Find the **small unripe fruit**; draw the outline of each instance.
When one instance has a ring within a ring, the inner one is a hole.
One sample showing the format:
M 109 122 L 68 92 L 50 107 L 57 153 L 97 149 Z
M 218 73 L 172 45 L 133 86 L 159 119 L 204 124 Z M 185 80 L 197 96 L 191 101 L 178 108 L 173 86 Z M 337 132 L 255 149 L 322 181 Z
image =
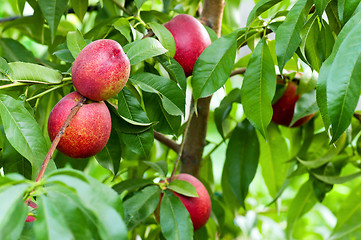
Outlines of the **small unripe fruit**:
M 104 102 L 90 102 L 85 103 L 78 111 L 71 121 L 69 125 L 66 129 L 57 147 L 59 151 L 68 156 L 74 158 L 85 158 L 93 156 L 102 150 L 108 142 L 111 130 L 111 118 L 109 110 Z M 50 139 L 53 141 L 72 109 L 77 103 L 82 96 L 77 92 L 72 92 L 61 99 L 54 107 L 49 115 L 48 124 L 48 131 Z
M 111 98 L 120 92 L 127 82 L 130 72 L 130 63 L 120 44 L 114 40 L 102 39 L 93 42 L 84 47 L 75 60 L 72 67 L 72 80 L 75 87 L 80 94 L 94 101 L 102 101 Z
M 278 124 L 283 125 L 289 127 L 297 127 L 302 125 L 308 122 L 314 115 L 315 114 L 311 114 L 300 119 L 290 126 L 291 123 L 294 115 L 294 111 L 296 103 L 299 100 L 300 96 L 297 92 L 297 88 L 298 88 L 297 84 L 291 81 L 292 82 L 289 82 L 282 97 L 276 101 L 277 102 L 273 104 L 273 114 L 272 121 Z
M 189 174 L 181 173 L 181 174 L 174 176 L 172 180 L 182 180 L 186 181 L 190 183 L 195 187 L 198 197 L 190 197 L 174 192 L 173 191 L 174 195 L 178 197 L 185 207 L 189 213 L 195 231 L 203 227 L 207 222 L 210 216 L 211 210 L 211 201 L 207 190 L 204 186 L 198 179 L 193 176 Z M 159 223 L 159 216 L 160 208 L 159 205 L 155 212 L 155 215 Z
M 208 32 L 200 22 L 192 16 L 184 14 L 180 14 L 175 17 L 167 23 L 163 25 L 170 31 L 174 38 L 176 46 L 176 50 L 174 58 L 182 67 L 187 77 L 188 76 L 192 75 L 194 65 L 196 61 L 205 48 L 211 44 L 211 41 Z

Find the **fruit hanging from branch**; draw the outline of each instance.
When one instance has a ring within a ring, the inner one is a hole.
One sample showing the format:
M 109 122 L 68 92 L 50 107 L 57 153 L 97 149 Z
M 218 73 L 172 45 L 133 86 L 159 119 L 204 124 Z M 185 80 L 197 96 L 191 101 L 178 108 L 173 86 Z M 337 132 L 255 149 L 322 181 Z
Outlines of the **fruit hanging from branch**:
M 110 113 L 106 105 L 103 101 L 99 102 L 95 102 L 88 100 L 75 115 L 64 133 L 57 147 L 59 151 L 68 156 L 74 158 L 86 158 L 95 155 L 103 149 L 107 143 L 111 132 L 111 118 Z M 48 131 L 51 141 L 53 141 L 73 107 L 77 104 L 82 95 L 77 92 L 72 92 L 61 99 L 54 107 L 49 115 L 48 124 Z
M 297 101 L 299 100 L 300 96 L 297 91 L 298 86 L 295 82 L 291 81 L 287 84 L 287 85 L 285 90 L 281 98 L 276 101 L 273 105 L 273 114 L 272 121 L 278 124 L 289 127 L 297 127 L 302 125 L 306 123 L 312 118 L 314 114 L 311 114 L 299 119 L 295 123 L 290 126 L 291 123 L 294 115 L 295 106 Z
M 94 101 L 101 101 L 109 99 L 119 93 L 123 88 L 127 82 L 130 72 L 130 63 L 120 44 L 114 40 L 106 39 L 101 39 L 93 42 L 84 47 L 75 60 L 72 67 L 72 80 L 75 87 L 80 94 Z
M 172 34 L 174 38 L 176 46 L 176 50 L 174 58 L 182 67 L 187 77 L 188 76 L 192 75 L 194 65 L 196 61 L 205 48 L 211 44 L 211 40 L 207 31 L 201 23 L 195 18 L 189 15 L 184 14 L 180 14 L 175 17 L 164 25 Z

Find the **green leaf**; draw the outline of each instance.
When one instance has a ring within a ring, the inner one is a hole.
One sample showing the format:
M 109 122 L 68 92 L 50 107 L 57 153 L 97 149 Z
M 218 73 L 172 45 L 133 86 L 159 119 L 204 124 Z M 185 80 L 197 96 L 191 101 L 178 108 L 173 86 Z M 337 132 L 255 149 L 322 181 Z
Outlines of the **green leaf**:
M 245 199 L 248 193 L 249 186 L 253 179 L 256 173 L 259 159 L 260 155 L 260 147 L 255 128 L 246 120 L 239 123 L 233 131 L 227 147 L 226 153 L 226 157 L 223 174 L 228 178 L 228 182 L 233 193 L 236 197 L 243 207 L 245 207 Z
M 358 28 L 354 28 L 347 36 L 341 44 L 330 67 L 327 82 L 327 102 L 328 112 L 330 117 L 332 137 L 332 142 L 338 139 L 350 124 L 354 112 L 359 98 L 361 87 L 361 72 L 359 69 L 361 66 L 360 55 L 361 57 L 361 46 L 360 39 L 361 30 Z
M 4 58 L 9 62 L 15 62 L 19 61 L 26 62 L 31 62 L 35 64 L 36 60 L 32 52 L 25 48 L 22 44 L 17 41 L 13 39 L 7 38 L 4 38 L 0 39 L 0 55 Z
M 331 122 L 330 123 L 330 118 L 328 110 L 327 98 L 328 94 L 327 92 L 328 78 L 330 77 L 330 73 L 334 59 L 339 50 L 339 49 L 343 42 L 347 37 L 355 28 L 361 21 L 361 13 L 357 13 L 354 17 L 352 17 L 342 29 L 338 36 L 336 40 L 331 54 L 322 65 L 318 79 L 316 91 L 317 103 L 319 107 L 324 123 L 326 130 L 330 126 Z
M 167 162 L 166 162 L 162 160 L 161 161 L 153 162 L 148 161 L 144 161 L 144 163 L 148 166 L 152 168 L 157 172 L 161 174 L 162 176 L 166 176 L 168 172 L 168 166 Z
M 153 129 L 151 128 L 141 133 L 133 134 L 125 133 L 121 133 L 119 134 L 123 143 L 125 144 L 124 153 L 125 151 L 125 158 L 130 159 L 136 159 L 139 157 L 142 159 L 148 159 L 150 154 L 151 148 L 153 147 L 154 139 Z
M 194 186 L 190 183 L 184 180 L 175 180 L 171 181 L 167 188 L 168 189 L 178 193 L 185 196 L 190 197 L 198 197 L 198 194 Z
M 266 135 L 268 136 L 267 141 L 262 138 L 259 138 L 261 154 L 260 155 L 260 164 L 262 168 L 267 170 L 265 171 L 261 171 L 270 195 L 274 198 L 280 190 L 287 176 L 289 165 L 288 161 L 290 156 L 288 145 L 285 138 L 281 133 L 277 125 L 272 123 L 268 127 Z
M 342 203 L 340 207 L 336 216 L 337 218 L 337 223 L 332 232 L 331 238 L 329 238 L 333 240 L 338 239 L 358 239 L 361 235 L 361 225 L 359 220 L 361 216 L 361 202 L 359 201 L 361 193 L 361 186 L 359 185 L 352 189 L 352 190 L 347 197 Z
M 230 92 L 229 92 L 227 96 L 223 98 L 219 106 L 215 109 L 214 114 L 214 120 L 218 131 L 224 139 L 224 133 L 222 124 L 223 122 L 231 112 L 233 103 L 241 103 L 241 91 L 239 88 L 235 88 Z
M 154 58 L 165 68 L 165 69 L 168 73 L 170 77 L 173 81 L 177 82 L 182 89 L 185 94 L 187 83 L 184 71 L 180 64 L 171 57 L 168 56 L 163 54 Z
M 136 84 L 144 91 L 152 93 L 157 93 L 161 98 L 164 109 L 171 115 L 183 115 L 185 110 L 185 97 L 184 93 L 178 86 L 175 82 L 167 78 L 153 74 L 149 73 L 140 73 L 133 75 L 130 79 L 132 83 Z
M 154 94 L 145 92 L 143 92 L 143 100 L 144 104 L 147 114 L 151 121 L 156 122 L 155 126 L 154 124 L 154 129 L 165 134 L 172 134 L 176 136 L 178 136 L 181 124 L 182 118 L 181 116 L 174 116 L 169 114 L 163 107 L 161 99 L 158 94 Z
M 135 0 L 136 7 L 139 9 L 140 9 L 144 2 L 148 1 L 146 0 Z
M 72 233 L 68 225 L 61 212 L 61 210 L 56 207 L 56 205 L 51 202 L 48 197 L 44 195 L 41 195 L 37 197 L 38 210 L 37 208 L 37 219 L 34 224 L 34 228 L 37 239 L 65 239 L 63 240 L 69 239 L 69 240 L 73 239 Z
M 152 183 L 154 182 L 150 179 L 147 179 L 138 178 L 134 179 L 128 179 L 121 182 L 113 186 L 113 189 L 119 194 L 120 194 L 125 191 L 133 191 L 139 188 L 145 187 L 145 186 L 154 184 Z
M 61 83 L 62 79 L 62 76 L 60 72 L 56 70 L 50 68 L 35 64 L 22 62 L 13 62 L 8 64 L 11 70 L 10 76 L 14 81 L 25 82 L 32 82 L 39 83 L 52 84 Z M 0 75 L 0 80 L 10 81 L 7 77 L 1 74 Z
M 330 0 L 316 0 L 314 1 L 316 12 L 320 18 L 321 16 L 322 18 L 322 15 L 324 12 L 326 8 L 329 1 Z
M 143 189 L 124 201 L 125 217 L 125 221 L 129 230 L 133 228 L 143 221 L 153 213 L 159 204 L 161 192 L 160 188 L 157 186 L 148 186 Z
M 120 32 L 127 40 L 130 43 L 132 41 L 131 32 L 131 27 L 129 23 L 129 21 L 124 18 L 120 18 L 115 22 L 113 24 L 114 28 Z
M 276 4 L 280 2 L 282 0 L 261 0 L 257 2 L 257 3 L 253 8 L 249 14 L 247 20 L 247 26 L 249 26 L 253 21 L 255 19 L 263 13 L 272 7 Z
M 167 52 L 167 49 L 164 48 L 160 42 L 153 38 L 143 38 L 145 39 L 138 40 L 127 45 L 123 48 L 127 55 L 132 66 L 143 61 L 149 58 L 157 56 L 163 54 Z
M 74 58 L 76 58 L 82 49 L 87 45 L 80 31 L 77 28 L 77 30 L 72 32 L 68 32 L 67 37 L 67 46 L 71 53 Z
M 161 230 L 163 235 L 165 239 L 170 240 L 193 239 L 193 227 L 191 219 L 189 214 L 187 210 L 179 199 L 173 194 L 167 191 L 166 191 L 162 198 L 161 202 L 160 211 L 160 220 Z
M 339 0 L 341 1 L 336 1 L 338 2 L 337 7 L 338 5 L 338 12 L 340 21 L 343 26 L 350 18 L 351 18 L 358 6 L 360 2 L 360 0 Z
M 307 212 L 312 209 L 312 207 L 316 204 L 317 200 L 313 190 L 312 185 L 310 181 L 308 181 L 304 184 L 303 184 L 294 198 L 289 208 L 287 218 L 287 227 L 286 231 L 288 239 L 292 239 L 292 234 L 293 228 L 296 222 Z
M 346 182 L 350 181 L 361 176 L 361 172 L 357 172 L 352 174 L 344 176 L 327 176 L 314 173 L 312 173 L 316 178 L 326 183 L 331 184 L 342 184 Z
M 51 33 L 52 40 L 54 40 L 57 28 L 58 28 L 59 23 L 62 16 L 66 11 L 68 6 L 68 0 L 38 0 L 39 5 L 44 17 L 46 19 L 50 29 Z
M 6 240 L 19 239 L 22 229 L 24 225 L 28 209 L 23 199 L 25 192 L 30 185 L 23 183 L 21 184 L 13 185 L 2 187 L 0 187 L 0 238 Z
M 118 173 L 121 159 L 121 152 L 120 141 L 119 137 L 117 133 L 113 128 L 112 130 L 109 139 L 106 145 L 99 153 L 95 155 L 95 158 L 100 165 L 109 170 L 113 173 L 114 176 Z
M 165 26 L 155 22 L 151 22 L 147 24 L 150 26 L 152 30 L 158 38 L 160 42 L 164 47 L 164 48 L 168 50 L 167 55 L 171 57 L 173 57 L 176 51 L 176 48 L 175 41 L 172 34 L 170 32 Z
M 4 74 L 5 75 L 9 75 L 11 71 L 10 67 L 4 58 L 0 57 L 0 73 Z
M 208 96 L 212 94 L 222 87 L 228 79 L 233 67 L 235 59 L 236 53 L 236 45 L 237 31 L 216 40 L 209 46 L 204 50 L 197 60 L 194 66 L 193 73 L 193 77 L 191 81 L 193 89 L 193 97 L 195 101 L 200 98 Z
M 13 147 L 22 155 L 31 162 L 33 169 L 33 178 L 35 179 L 40 169 L 42 163 L 48 151 L 48 146 L 43 136 L 39 126 L 35 120 L 24 106 L 23 102 L 16 100 L 9 96 L 1 94 L 0 97 L 0 113 L 6 136 Z M 55 170 L 55 166 L 53 161 L 50 161 L 47 171 Z
M 310 7 L 311 1 L 307 0 L 298 0 L 295 4 L 290 10 L 286 17 L 284 21 L 278 28 L 276 32 L 276 51 L 279 69 L 282 74 L 283 69 L 285 65 L 291 58 L 297 49 L 301 42 L 300 31 L 304 24 Z
M 87 11 L 88 5 L 88 0 L 70 0 L 71 4 L 72 7 L 76 15 L 79 17 L 80 21 L 83 21 L 83 19 Z
M 246 70 L 241 90 L 242 104 L 247 119 L 261 132 L 264 137 L 266 137 L 266 130 L 268 125 L 271 121 L 273 112 L 272 107 L 272 100 L 275 94 L 277 81 L 276 80 L 277 76 L 276 75 L 272 56 L 265 40 L 264 37 L 257 45 L 253 52 Z
M 297 121 L 302 118 L 309 115 L 314 113 L 318 111 L 318 108 L 316 98 L 316 92 L 314 89 L 313 91 L 303 94 L 297 102 L 296 102 L 294 114 L 290 125 L 291 126 Z

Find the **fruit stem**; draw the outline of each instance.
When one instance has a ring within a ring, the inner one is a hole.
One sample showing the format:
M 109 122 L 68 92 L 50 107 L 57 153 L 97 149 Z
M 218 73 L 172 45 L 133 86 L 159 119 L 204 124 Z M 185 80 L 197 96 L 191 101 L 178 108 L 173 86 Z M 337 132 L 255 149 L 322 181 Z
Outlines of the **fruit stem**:
M 42 178 L 44 174 L 48 164 L 58 144 L 66 129 L 69 125 L 72 119 L 76 114 L 77 112 L 83 105 L 87 99 L 86 97 L 82 96 L 77 103 L 71 110 L 71 111 L 60 129 L 52 143 L 52 144 L 44 160 L 38 175 L 35 181 L 35 182 L 39 182 Z
M 178 166 L 183 152 L 183 150 L 185 143 L 185 137 L 187 134 L 190 124 L 192 118 L 194 113 L 194 107 L 192 107 L 190 111 L 190 114 L 187 123 L 185 127 L 181 144 L 179 148 L 178 155 L 177 153 L 177 158 L 173 169 L 172 172 L 171 176 L 169 180 L 169 184 L 171 182 Z

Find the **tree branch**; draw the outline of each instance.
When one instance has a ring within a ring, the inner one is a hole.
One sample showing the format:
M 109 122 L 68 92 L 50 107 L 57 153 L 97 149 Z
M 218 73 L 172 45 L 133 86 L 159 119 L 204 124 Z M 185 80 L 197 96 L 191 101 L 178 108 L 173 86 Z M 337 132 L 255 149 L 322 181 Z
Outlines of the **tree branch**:
M 71 111 L 60 129 L 52 143 L 52 144 L 44 160 L 42 165 L 35 182 L 39 182 L 42 178 L 44 174 L 48 164 L 58 144 L 66 129 L 69 125 L 71 121 L 76 114 L 77 112 L 83 105 L 87 99 L 83 96 L 79 99 L 79 100 L 77 104 L 71 109 Z
M 188 130 L 184 134 L 184 148 L 182 152 L 181 159 L 182 162 L 180 171 L 191 174 L 197 177 L 199 176 L 203 152 L 206 141 L 207 125 L 208 123 L 209 107 L 212 96 L 199 99 L 197 105 L 197 114 L 190 115 L 190 122 Z M 211 27 L 216 33 L 219 38 L 221 34 L 221 27 L 224 5 L 224 0 L 205 0 L 204 2 L 202 14 L 201 19 L 206 25 Z M 190 111 L 193 112 L 194 110 L 194 104 L 192 100 L 192 105 Z
M 240 74 L 244 74 L 246 72 L 246 68 L 242 68 L 234 70 L 233 70 L 230 75 L 230 77 Z
M 159 141 L 159 142 L 163 144 L 177 153 L 179 153 L 180 149 L 180 145 L 173 140 L 163 134 L 158 132 L 154 130 L 154 138 Z

